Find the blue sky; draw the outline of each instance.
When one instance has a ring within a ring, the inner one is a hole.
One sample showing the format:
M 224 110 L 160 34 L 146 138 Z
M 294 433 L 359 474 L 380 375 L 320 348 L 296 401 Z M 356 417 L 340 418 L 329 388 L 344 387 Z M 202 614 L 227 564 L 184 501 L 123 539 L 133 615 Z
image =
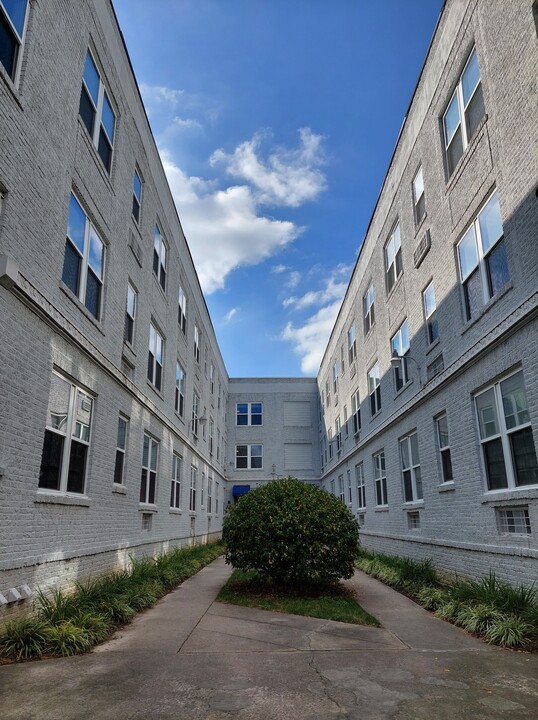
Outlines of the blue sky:
M 382 183 L 441 8 L 441 0 L 179 0 L 113 0 L 186 235 L 206 297 L 227 370 L 232 377 L 315 375 Z

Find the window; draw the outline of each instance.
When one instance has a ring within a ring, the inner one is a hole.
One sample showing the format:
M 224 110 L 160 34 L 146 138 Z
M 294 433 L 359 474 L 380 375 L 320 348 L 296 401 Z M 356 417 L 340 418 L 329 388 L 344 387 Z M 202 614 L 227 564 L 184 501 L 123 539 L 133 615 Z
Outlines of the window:
M 386 290 L 388 294 L 403 272 L 401 246 L 401 240 L 399 223 L 397 223 L 394 228 L 385 246 Z
M 180 285 L 179 289 L 178 308 L 178 323 L 184 335 L 186 335 L 187 304 L 187 298 L 185 293 L 182 287 Z
M 185 372 L 179 361 L 176 362 L 176 377 L 175 400 L 175 411 L 180 417 L 184 417 L 185 403 Z
M 220 487 L 220 483 L 217 481 L 215 481 L 215 514 L 218 515 L 219 513 L 219 505 Z
M 194 437 L 198 437 L 199 408 L 200 404 L 200 399 L 197 393 L 194 390 L 193 395 L 193 400 L 192 409 L 191 424 L 192 430 Z
M 209 421 L 209 453 L 213 455 L 214 443 L 214 422 L 212 418 L 210 418 Z
M 346 438 L 349 436 L 349 432 L 348 415 L 347 407 L 344 403 L 343 410 L 344 426 L 345 430 L 345 434 Z
M 413 512 L 407 512 L 408 530 L 420 530 L 420 514 L 417 510 Z
M 329 460 L 332 460 L 334 452 L 334 440 L 332 434 L 332 428 L 328 428 L 328 435 L 329 455 Z
M 216 453 L 216 460 L 219 461 L 220 459 L 220 454 L 221 438 L 221 434 L 220 429 L 217 429 Z
M 143 453 L 141 477 L 140 495 L 139 499 L 140 503 L 155 504 L 156 483 L 157 473 L 158 449 L 158 442 L 147 434 L 144 434 L 143 447 Z
M 435 419 L 438 447 L 440 455 L 442 478 L 442 482 L 450 482 L 453 480 L 453 476 L 451 460 L 451 454 L 449 442 L 447 416 L 444 414 Z
M 505 248 L 498 194 L 494 192 L 457 245 L 461 282 L 463 286 L 466 318 L 470 319 L 478 313 L 482 306 L 509 282 L 509 273 Z
M 133 186 L 132 215 L 138 225 L 139 224 L 140 216 L 141 198 L 142 182 L 139 174 L 137 170 L 134 171 Z
M 200 364 L 200 333 L 197 325 L 195 323 L 194 330 L 194 344 L 193 348 L 194 356 L 196 363 Z
M 528 507 L 518 507 L 514 508 L 498 508 L 496 512 L 498 529 L 500 534 L 508 534 L 527 535 L 531 534 L 531 527 Z
M 342 450 L 342 446 L 341 425 L 339 416 L 335 420 L 335 430 L 336 448 L 338 453 Z
M 375 488 L 376 506 L 384 506 L 388 505 L 386 476 L 385 459 L 384 450 L 378 453 L 373 455 L 374 473 L 374 482 Z
M 342 474 L 338 476 L 338 496 L 341 502 L 345 504 L 345 498 L 344 479 L 344 475 Z
M 381 410 L 380 376 L 378 362 L 370 370 L 368 373 L 368 386 L 370 402 L 370 411 L 372 417 Z
M 108 94 L 89 49 L 86 56 L 79 109 L 80 116 L 107 171 L 110 172 L 114 141 L 115 117 Z
M 260 443 L 255 445 L 236 445 L 236 469 L 262 469 L 263 451 L 263 447 Z
M 65 494 L 84 494 L 87 459 L 93 407 L 93 400 L 86 392 L 58 374 L 52 373 L 47 418 L 38 485 L 39 488 Z
M 162 385 L 163 351 L 163 346 L 164 342 L 162 337 L 151 322 L 150 325 L 148 363 L 147 377 L 149 381 L 160 392 Z
M 118 419 L 117 438 L 116 454 L 115 459 L 114 482 L 115 484 L 122 485 L 124 481 L 126 444 L 127 438 L 128 419 L 120 415 Z
M 213 496 L 213 479 L 211 475 L 212 474 L 208 474 L 207 483 L 207 510 L 208 514 L 212 514 Z
M 490 491 L 538 484 L 538 468 L 523 378 L 523 372 L 519 371 L 475 396 L 475 401 L 478 419 L 479 431 L 487 480 L 487 487 Z
M 436 315 L 436 303 L 433 280 L 423 292 L 423 303 L 424 313 L 427 329 L 428 341 L 430 344 L 437 340 L 439 336 L 438 325 Z
M 363 465 L 364 464 L 360 463 L 355 466 L 355 475 L 357 490 L 357 508 L 360 510 L 364 510 L 366 507 L 366 498 L 365 487 L 364 470 Z
M 171 494 L 170 495 L 170 508 L 181 509 L 181 490 L 183 471 L 183 458 L 179 455 L 173 452 L 172 461 Z
M 330 405 L 330 384 L 329 380 L 327 380 L 325 386 L 326 397 L 327 409 Z
M 337 394 L 338 390 L 339 368 L 339 363 L 340 362 L 336 361 L 333 366 L 332 372 L 333 382 L 333 391 L 335 395 Z
M 198 469 L 195 465 L 191 465 L 190 483 L 189 496 L 189 510 L 192 512 L 196 512 L 197 488 L 197 483 Z
M 359 394 L 358 390 L 353 393 L 351 399 L 351 405 L 353 421 L 353 429 L 354 435 L 358 435 L 361 429 L 360 401 Z
M 152 517 L 153 517 L 151 513 L 142 513 L 142 520 L 141 527 L 142 531 L 149 532 L 151 531 L 152 527 Z
M 104 261 L 104 244 L 75 196 L 71 193 L 62 280 L 96 319 L 100 319 Z
M 210 372 L 209 376 L 210 386 L 210 391 L 211 395 L 213 395 L 215 390 L 215 370 L 213 362 L 211 362 L 210 365 Z
M 426 215 L 425 205 L 424 184 L 422 167 L 420 167 L 412 181 L 413 196 L 415 223 L 417 227 L 420 224 Z
M 351 476 L 351 472 L 348 468 L 347 472 L 347 476 L 348 496 L 348 502 L 351 508 L 352 502 L 352 491 Z
M 131 283 L 128 283 L 128 287 L 126 305 L 126 309 L 124 333 L 124 340 L 132 346 L 134 339 L 134 333 L 137 299 L 137 293 Z
M 375 321 L 374 302 L 374 291 L 373 284 L 371 284 L 363 298 L 363 305 L 364 327 L 364 333 L 366 336 L 373 326 Z
M 166 288 L 167 256 L 167 247 L 158 225 L 155 225 L 154 238 L 153 270 L 153 272 L 159 283 L 164 292 Z
M 5 69 L 12 81 L 16 81 L 20 55 L 24 36 L 28 2 L 25 0 L 0 0 L 0 63 Z
M 253 402 L 251 403 L 237 403 L 236 408 L 236 426 L 261 426 L 263 417 L 262 403 L 258 402 Z
M 354 322 L 350 327 L 348 331 L 348 357 L 350 366 L 355 360 L 356 358 L 356 328 Z
M 202 468 L 201 477 L 200 498 L 200 505 L 201 509 L 204 509 L 205 503 L 205 472 Z
M 415 432 L 400 440 L 400 454 L 405 502 L 412 502 L 423 499 L 423 495 L 418 446 L 417 432 Z
M 448 175 L 450 177 L 463 153 L 476 131 L 482 119 L 485 115 L 485 110 L 478 61 L 475 48 L 473 49 L 443 117 L 444 138 Z
M 396 355 L 402 359 L 398 366 L 394 368 L 394 374 L 396 391 L 399 391 L 409 380 L 408 359 L 405 357 L 408 353 L 410 348 L 409 339 L 409 334 L 407 320 L 405 320 L 391 340 L 391 347 L 392 355 Z

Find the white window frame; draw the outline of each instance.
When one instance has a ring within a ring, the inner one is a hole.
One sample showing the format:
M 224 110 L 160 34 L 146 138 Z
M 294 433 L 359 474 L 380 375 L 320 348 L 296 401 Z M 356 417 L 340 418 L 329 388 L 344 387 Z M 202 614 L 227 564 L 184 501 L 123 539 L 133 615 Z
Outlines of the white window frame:
M 214 446 L 214 420 L 210 416 L 209 421 L 209 452 L 211 456 L 213 454 Z
M 168 256 L 168 246 L 163 234 L 158 223 L 155 223 L 154 238 L 153 265 L 153 274 L 163 292 L 166 292 L 166 283 Z
M 173 452 L 172 457 L 171 491 L 170 494 L 170 508 L 172 509 L 181 510 L 182 500 L 181 492 L 182 488 L 183 470 L 183 458 L 179 453 Z
M 163 378 L 164 348 L 164 339 L 153 323 L 154 322 L 150 322 L 149 344 L 148 353 L 148 369 L 147 378 L 150 384 L 158 391 L 162 391 Z M 151 362 L 151 371 L 150 369 Z
M 372 457 L 373 461 L 374 479 L 375 499 L 376 507 L 384 507 L 388 506 L 387 480 L 386 475 L 386 467 L 384 450 L 375 453 Z
M 422 166 L 420 166 L 417 171 L 412 181 L 412 189 L 414 210 L 415 226 L 418 227 L 426 216 L 425 199 L 424 182 Z
M 386 291 L 388 295 L 403 274 L 403 268 L 401 244 L 401 234 L 399 221 L 397 221 L 394 226 L 384 247 Z
M 137 297 L 138 293 L 130 281 L 128 283 L 126 302 L 126 314 L 125 318 L 124 341 L 132 347 L 134 344 L 136 320 Z
M 339 454 L 342 449 L 342 443 L 341 426 L 340 417 L 338 416 L 335 420 L 335 429 L 336 449 Z
M 407 356 L 410 350 L 409 329 L 407 319 L 405 319 L 400 326 L 395 334 L 391 339 L 391 356 L 395 353 L 401 360 L 398 367 L 393 367 L 393 371 L 396 393 L 406 386 L 410 379 Z
M 143 445 L 141 477 L 140 491 L 139 500 L 140 504 L 149 505 L 156 505 L 157 489 L 158 461 L 159 449 L 159 442 L 148 433 L 144 433 L 143 440 Z M 146 440 L 147 442 L 147 453 L 146 452 Z M 145 477 L 145 489 L 144 486 L 144 475 Z M 143 456 L 147 454 L 146 459 Z
M 444 483 L 453 482 L 453 473 L 452 462 L 449 438 L 448 422 L 446 413 L 443 413 L 435 418 L 435 430 L 439 455 L 439 459 L 442 481 Z M 441 423 L 444 419 L 446 426 L 446 431 L 444 434 L 441 428 Z M 450 469 L 450 476 L 447 477 L 448 473 L 447 462 Z M 446 434 L 446 444 L 443 439 L 443 435 Z
M 402 476 L 402 487 L 404 499 L 404 503 L 412 503 L 423 500 L 423 490 L 419 455 L 418 444 L 418 436 L 416 430 L 399 440 L 400 460 L 400 464 Z M 407 450 L 407 458 L 405 457 L 406 453 Z
M 214 396 L 215 386 L 215 368 L 213 363 L 211 360 L 210 365 L 209 379 L 210 387 L 210 394 Z
M 343 473 L 338 476 L 338 496 L 340 501 L 345 505 L 346 501 L 345 500 L 345 494 L 344 477 Z
M 340 369 L 339 362 L 340 361 L 336 360 L 333 365 L 332 371 L 333 385 L 333 391 L 335 396 L 338 394 L 339 376 Z
M 216 451 L 216 457 L 217 463 L 220 459 L 220 455 L 221 437 L 221 433 L 219 428 L 217 428 L 217 432 Z
M 196 391 L 193 391 L 193 398 L 191 420 L 191 427 L 193 435 L 196 439 L 198 437 L 199 425 L 200 398 L 200 397 Z
M 245 444 L 247 443 L 241 443 L 236 445 L 235 462 L 235 470 L 263 470 L 263 444 L 259 443 Z M 239 458 L 246 459 L 246 467 L 239 467 L 238 462 Z M 239 448 L 246 448 L 247 452 L 244 454 L 239 455 Z M 260 457 L 260 466 L 251 464 Z
M 189 511 L 194 514 L 197 510 L 197 490 L 198 472 L 198 468 L 195 464 L 191 464 L 190 480 L 189 495 Z
M 381 396 L 380 377 L 379 364 L 377 361 L 369 370 L 367 376 L 369 397 L 370 411 L 371 418 L 375 416 L 381 411 Z
M 207 477 L 207 514 L 213 514 L 213 476 L 210 470 Z
M 438 323 L 436 315 L 436 303 L 434 283 L 433 279 L 424 290 L 422 294 L 424 316 L 425 320 L 428 343 L 431 344 L 439 339 L 439 334 Z
M 496 508 L 496 513 L 497 525 L 499 534 L 507 536 L 512 536 L 529 537 L 532 533 L 531 523 L 529 513 L 528 506 L 516 506 L 514 507 L 502 507 Z
M 184 418 L 185 406 L 185 396 L 186 374 L 179 360 L 176 360 L 176 367 L 175 402 L 174 404 L 176 413 L 182 418 Z
M 67 401 L 67 413 L 55 414 L 52 406 L 53 398 L 49 397 L 52 390 L 52 379 L 49 394 L 43 449 L 47 440 L 46 432 L 63 438 L 57 488 L 48 488 L 40 484 L 40 477 L 38 481 L 38 491 L 42 493 L 80 497 L 86 495 L 86 485 L 89 447 L 91 440 L 91 430 L 94 414 L 95 398 L 84 389 L 61 374 L 53 371 L 52 376 L 63 382 L 69 389 L 69 397 Z M 81 492 L 69 488 L 69 469 L 71 457 L 71 451 L 74 443 L 86 447 Z M 90 413 L 89 423 L 80 422 L 76 416 L 79 397 L 82 410 Z M 90 407 L 82 407 L 82 403 L 90 403 Z M 49 419 L 49 409 L 51 410 Z
M 187 329 L 187 297 L 185 292 L 182 286 L 180 284 L 178 295 L 178 323 L 183 334 L 186 335 Z
M 351 365 L 356 359 L 357 350 L 356 345 L 356 326 L 354 322 L 348 329 L 347 337 L 348 341 L 348 355 L 349 365 Z
M 351 395 L 351 404 L 353 423 L 353 428 L 354 436 L 358 436 L 361 430 L 361 419 L 360 400 L 359 391 L 358 389 Z
M 199 365 L 200 363 L 200 350 L 201 342 L 200 331 L 196 323 L 194 326 L 194 332 L 193 353 L 195 362 Z
M 327 409 L 330 405 L 330 382 L 327 378 L 325 386 L 326 401 L 326 403 Z
M 249 402 L 240 402 L 236 403 L 236 427 L 263 427 L 263 403 L 259 401 L 251 401 Z M 247 417 L 247 423 L 238 423 L 239 417 Z M 261 422 L 258 424 L 252 422 L 253 418 L 260 416 Z M 247 406 L 247 412 L 239 412 L 239 406 Z M 260 406 L 260 412 L 253 412 L 253 406 Z
M 352 495 L 351 469 L 347 469 L 347 473 L 346 471 L 347 476 L 348 498 L 348 504 L 351 508 L 353 500 Z
M 357 509 L 361 511 L 366 509 L 366 490 L 364 472 L 364 467 L 362 462 L 355 465 L 355 474 L 357 493 Z
M 84 126 L 88 132 L 99 157 L 109 175 L 111 172 L 114 153 L 114 144 L 117 121 L 117 114 L 114 108 L 109 89 L 103 80 L 103 74 L 93 52 L 88 48 L 84 63 L 84 69 L 82 75 L 82 92 L 85 92 L 94 110 L 93 127 L 91 133 L 83 119 L 82 121 Z M 97 74 L 99 82 L 97 104 L 93 98 L 84 78 L 86 62 L 88 56 L 89 56 Z M 103 130 L 105 137 L 110 146 L 110 167 L 106 166 L 99 151 L 100 131 Z M 109 106 L 113 116 L 114 126 L 111 139 L 103 121 L 103 109 L 105 105 L 105 99 Z
M 133 191 L 132 212 L 132 216 L 137 225 L 140 225 L 141 199 L 142 193 L 142 178 L 140 173 L 137 168 L 135 168 L 133 178 Z M 138 179 L 139 190 L 137 195 L 137 185 L 136 180 Z
M 124 484 L 126 469 L 126 455 L 129 427 L 129 419 L 124 415 L 120 413 L 118 417 L 117 440 L 115 457 L 114 480 L 114 485 L 123 486 Z M 121 443 L 120 434 L 120 426 L 123 422 L 124 427 L 123 438 L 123 444 Z M 118 467 L 121 463 L 121 470 L 118 474 Z M 117 478 L 119 475 L 119 481 Z
M 374 306 L 375 300 L 374 287 L 371 282 L 363 298 L 363 307 L 364 329 L 364 336 L 368 335 L 375 323 L 375 310 Z
M 23 55 L 30 4 L 29 0 L 26 0 L 24 15 L 22 26 L 22 32 L 19 32 L 15 27 L 10 16 L 0 0 L 0 12 L 4 15 L 7 25 L 12 33 L 17 46 L 14 57 L 12 73 L 9 73 L 8 68 L 1 66 L 8 77 L 16 88 L 19 83 Z
M 330 493 L 334 496 L 336 497 L 336 491 L 335 480 L 334 478 L 330 480 Z
M 215 515 L 219 516 L 219 505 L 220 487 L 220 483 L 217 481 L 215 481 Z

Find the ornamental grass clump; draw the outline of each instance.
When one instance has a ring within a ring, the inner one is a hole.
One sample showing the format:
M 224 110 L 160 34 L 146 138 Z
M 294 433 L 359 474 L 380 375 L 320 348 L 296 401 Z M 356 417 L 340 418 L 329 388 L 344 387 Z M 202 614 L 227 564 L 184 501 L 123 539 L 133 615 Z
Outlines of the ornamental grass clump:
M 352 576 L 359 546 L 358 526 L 353 516 L 344 504 L 331 494 L 293 478 L 271 482 L 247 493 L 236 505 L 229 508 L 223 525 L 223 539 L 226 545 L 226 561 L 238 569 L 246 571 L 255 570 L 260 577 L 276 585 L 297 586 L 334 583 Z

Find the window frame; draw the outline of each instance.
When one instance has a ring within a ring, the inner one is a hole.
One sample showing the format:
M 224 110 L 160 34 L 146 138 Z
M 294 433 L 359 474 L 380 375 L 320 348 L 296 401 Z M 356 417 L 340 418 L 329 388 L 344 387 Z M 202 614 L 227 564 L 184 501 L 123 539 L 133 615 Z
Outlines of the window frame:
M 143 433 L 143 446 L 141 470 L 141 478 L 139 499 L 139 503 L 145 505 L 156 505 L 157 488 L 158 466 L 159 448 L 160 442 L 147 432 Z M 144 461 L 144 457 L 146 453 L 146 439 L 147 441 L 147 460 L 145 465 Z M 155 449 L 155 455 L 152 454 Z
M 346 505 L 345 495 L 344 474 L 342 473 L 338 475 L 338 497 L 341 502 L 345 505 Z
M 189 512 L 193 513 L 197 513 L 197 509 L 198 479 L 198 467 L 194 464 L 191 463 L 190 481 L 189 492 Z
M 199 428 L 200 396 L 195 389 L 193 390 L 191 422 L 191 427 L 194 438 L 198 438 L 199 434 Z
M 114 106 L 108 84 L 103 81 L 103 73 L 92 49 L 88 47 L 84 63 L 84 69 L 82 75 L 81 99 L 79 103 L 79 115 L 90 137 L 91 142 L 95 149 L 107 173 L 111 174 L 114 151 L 114 143 L 116 134 L 117 120 L 117 112 Z M 86 64 L 88 56 L 96 72 L 98 81 L 97 96 L 97 102 L 96 102 L 85 80 L 86 68 Z M 82 96 L 84 92 L 90 103 L 94 113 L 92 123 L 92 129 L 91 132 L 80 110 L 82 102 Z M 105 98 L 113 117 L 112 139 L 110 137 L 103 118 L 103 109 L 105 105 Z M 108 160 L 108 167 L 101 153 L 101 129 L 104 133 L 104 140 L 108 145 L 110 153 Z
M 444 412 L 434 418 L 435 424 L 435 433 L 437 440 L 437 448 L 439 455 L 439 462 L 443 484 L 450 483 L 454 481 L 451 455 L 447 414 Z M 444 419 L 446 423 L 446 433 L 442 432 L 440 424 Z M 447 444 L 443 444 L 442 434 L 446 434 Z
M 357 354 L 356 339 L 356 325 L 354 321 L 350 326 L 347 333 L 348 347 L 348 358 L 350 367 L 352 363 L 355 362 Z
M 186 373 L 179 359 L 176 362 L 175 390 L 174 407 L 176 413 L 179 417 L 184 418 L 185 410 Z
M 437 308 L 436 303 L 434 282 L 432 278 L 422 293 L 422 300 L 425 324 L 428 343 L 431 345 L 439 339 L 439 334 L 438 321 L 436 315 Z M 433 308 L 432 310 L 428 300 L 428 295 L 430 291 L 433 299 Z
M 398 392 L 404 388 L 410 381 L 408 362 L 407 357 L 410 351 L 410 340 L 408 323 L 407 318 L 405 318 L 391 339 L 391 357 L 395 352 L 401 360 L 398 367 L 393 367 L 393 374 L 395 386 L 395 391 Z
M 148 356 L 147 379 L 151 386 L 158 391 L 162 392 L 163 379 L 164 375 L 163 369 L 164 367 L 164 355 L 165 339 L 151 320 L 150 322 L 149 343 Z M 154 335 L 154 342 L 152 345 L 152 331 Z M 159 344 L 160 346 L 160 353 L 159 352 Z M 158 358 L 160 354 L 160 361 Z
M 375 294 L 373 282 L 371 282 L 366 292 L 363 296 L 363 309 L 364 331 L 364 336 L 366 337 L 373 327 L 375 323 Z
M 115 459 L 114 478 L 114 485 L 123 487 L 125 486 L 126 460 L 129 426 L 129 418 L 121 413 L 118 415 L 118 421 L 117 438 Z M 123 438 L 123 448 L 120 444 L 120 423 L 123 422 L 125 426 Z M 121 463 L 121 468 L 118 473 L 118 468 Z M 116 480 L 119 475 L 120 481 Z
M 240 443 L 236 444 L 235 459 L 235 470 L 263 470 L 263 443 Z M 246 466 L 242 467 L 238 463 L 239 458 L 245 458 Z M 246 448 L 246 454 L 239 455 L 238 448 Z M 260 457 L 260 464 L 253 465 L 252 461 Z M 253 448 L 260 448 L 260 452 L 254 455 L 252 452 Z
M 418 435 L 416 430 L 399 439 L 399 451 L 404 503 L 415 503 L 423 500 L 423 487 L 420 461 L 418 445 Z M 406 460 L 403 448 L 407 448 L 407 455 L 408 465 L 404 464 Z M 413 444 L 413 438 L 416 440 Z
M 359 389 L 357 388 L 351 396 L 351 405 L 353 422 L 354 436 L 357 437 L 361 430 L 361 410 Z
M 133 178 L 133 195 L 132 210 L 131 214 L 137 226 L 140 226 L 141 198 L 142 200 L 142 177 L 137 167 L 135 167 Z M 139 191 L 137 196 L 136 180 L 138 177 Z
M 380 450 L 372 455 L 373 465 L 375 500 L 376 507 L 387 507 L 388 503 L 387 480 L 385 455 L 384 450 Z
M 183 457 L 181 454 L 174 451 L 172 454 L 172 467 L 171 480 L 170 503 L 170 509 L 181 510 L 182 501 L 183 467 Z
M 367 381 L 370 404 L 370 412 L 371 418 L 375 417 L 382 409 L 381 398 L 381 391 L 379 363 L 377 360 L 369 369 L 367 375 Z
M 355 475 L 357 494 L 357 510 L 361 511 L 366 510 L 366 489 L 364 473 L 364 468 L 363 461 L 359 463 L 355 464 Z
M 403 267 L 400 223 L 398 219 L 394 225 L 384 246 L 385 278 L 386 294 L 389 295 L 403 274 Z M 394 276 L 391 280 L 391 271 L 393 269 Z M 391 261 L 391 255 L 393 256 Z
M 426 216 L 425 199 L 425 195 L 424 178 L 422 165 L 420 165 L 415 174 L 412 181 L 412 191 L 414 211 L 415 227 L 418 228 Z M 418 193 L 417 189 L 417 185 L 416 181 L 420 174 L 421 180 L 422 192 Z
M 528 506 L 527 504 L 522 506 L 514 506 L 500 507 L 496 508 L 496 516 L 497 528 L 500 535 L 507 537 L 511 537 L 515 535 L 516 537 L 527 538 L 532 535 L 532 529 Z M 518 525 L 526 527 L 523 532 L 518 531 Z M 511 524 L 514 528 L 512 531 L 510 528 Z M 520 514 L 519 518 L 514 517 L 518 514 Z M 507 516 L 511 514 L 511 519 Z
M 335 396 L 338 394 L 340 368 L 339 359 L 335 361 L 332 367 L 332 372 L 333 392 Z
M 194 334 L 193 349 L 194 359 L 197 364 L 200 365 L 201 339 L 201 336 L 199 328 L 195 322 L 194 329 Z
M 136 289 L 130 281 L 128 281 L 127 295 L 126 300 L 125 322 L 124 333 L 124 341 L 133 348 L 135 335 L 136 319 L 137 299 L 138 293 Z M 132 311 L 130 308 L 130 297 L 132 297 Z
M 168 264 L 169 248 L 158 222 L 156 222 L 155 225 L 154 236 L 153 259 L 153 274 L 163 292 L 166 293 L 167 267 Z
M 14 41 L 14 50 L 11 62 L 11 70 L 4 65 L 0 65 L 4 72 L 16 88 L 19 84 L 22 64 L 22 58 L 24 51 L 24 47 L 26 40 L 26 35 L 30 6 L 30 0 L 25 0 L 25 6 L 21 32 L 16 28 L 14 23 L 2 1 L 0 0 L 0 13 L 4 16 L 8 29 L 12 33 Z
M 178 323 L 181 330 L 186 337 L 187 331 L 187 296 L 181 284 L 178 292 Z
M 236 402 L 236 427 L 263 427 L 263 402 L 259 401 L 250 401 L 246 402 Z M 239 406 L 247 406 L 246 412 L 239 412 Z M 253 412 L 252 406 L 260 406 L 260 412 Z M 246 423 L 239 423 L 239 417 L 246 417 L 247 421 Z M 258 423 L 253 422 L 253 418 L 260 416 L 260 422 Z

